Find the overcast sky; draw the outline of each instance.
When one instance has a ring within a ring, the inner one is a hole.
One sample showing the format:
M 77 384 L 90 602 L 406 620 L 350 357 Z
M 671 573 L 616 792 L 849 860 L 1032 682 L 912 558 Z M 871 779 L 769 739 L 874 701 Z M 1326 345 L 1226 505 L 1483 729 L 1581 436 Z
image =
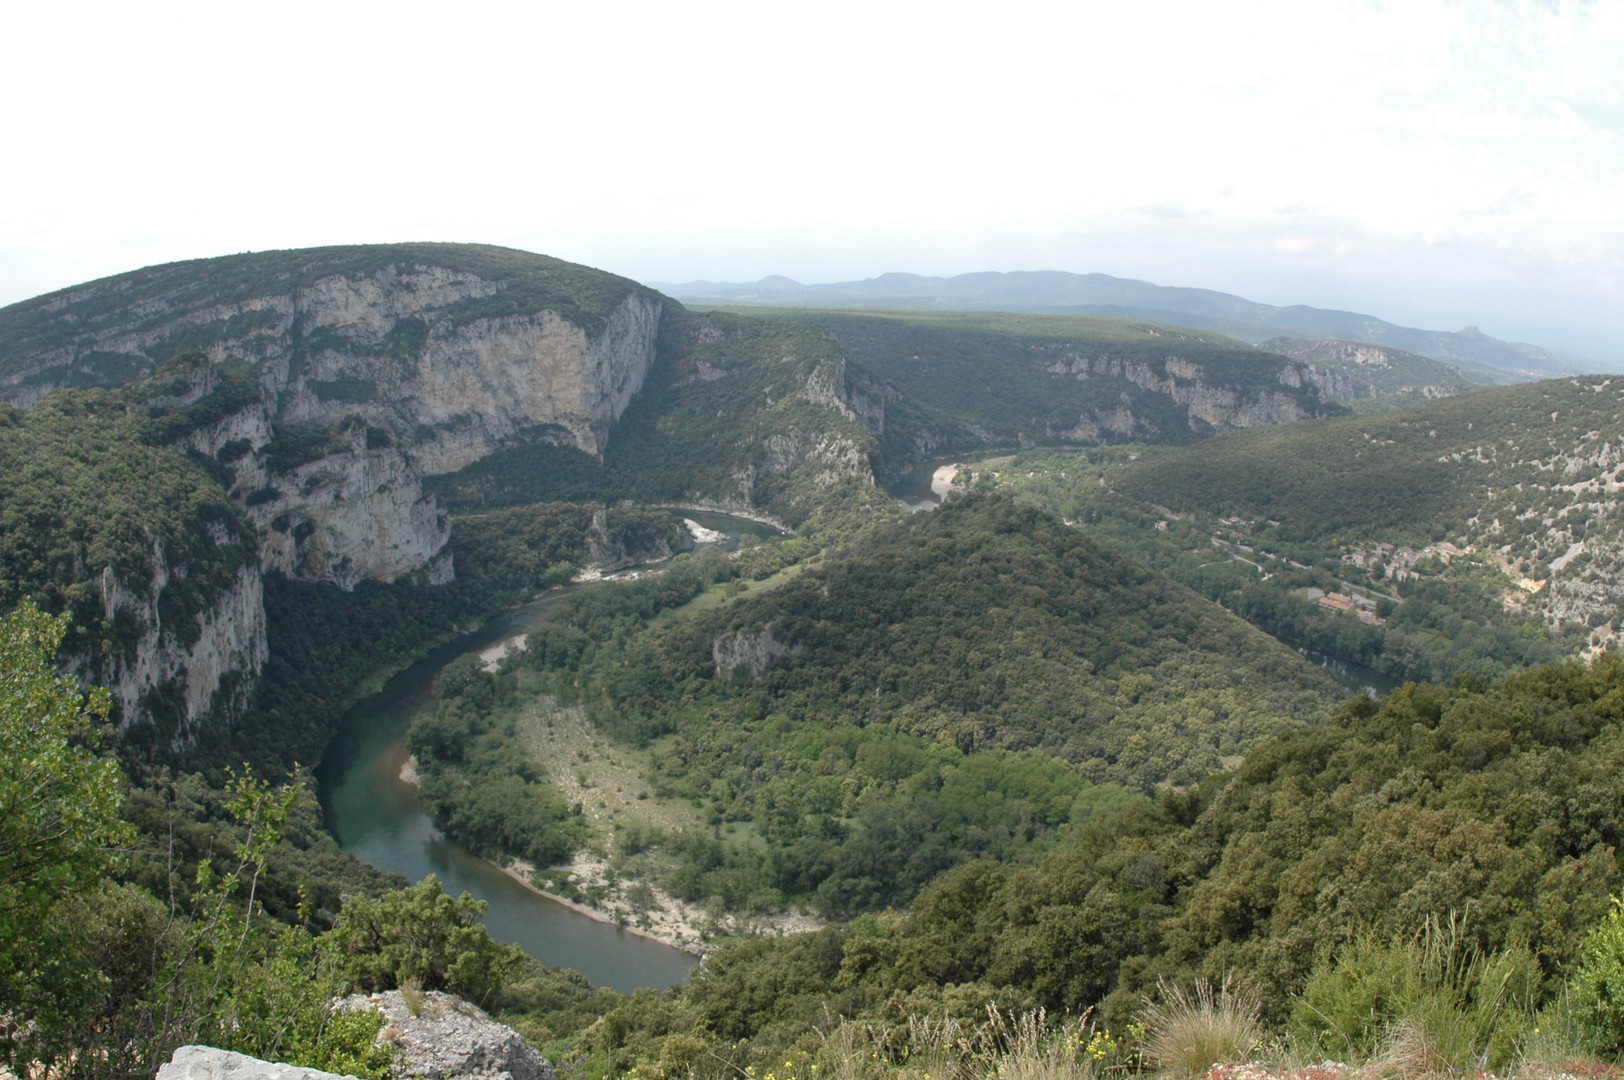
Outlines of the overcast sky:
M 1166 3 L 704 3 L 180 3 L 10 4 L 0 18 L 6 164 L 0 171 L 0 304 L 151 263 L 269 248 L 407 240 L 481 241 L 543 252 L 649 281 L 750 280 L 775 272 L 810 282 L 858 279 L 893 270 L 942 275 L 981 270 L 1061 269 L 1220 289 L 1265 302 L 1347 308 L 1433 329 L 1476 323 L 1489 333 L 1624 358 L 1624 2 Z

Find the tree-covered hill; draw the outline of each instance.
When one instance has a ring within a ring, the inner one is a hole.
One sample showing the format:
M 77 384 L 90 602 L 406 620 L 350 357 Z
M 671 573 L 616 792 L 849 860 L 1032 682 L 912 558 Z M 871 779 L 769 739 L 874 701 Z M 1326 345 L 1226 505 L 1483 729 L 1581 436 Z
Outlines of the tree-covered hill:
M 837 725 L 883 721 L 896 730 L 967 750 L 1039 750 L 1072 762 L 1090 779 L 1139 784 L 1194 781 L 1285 723 L 1307 719 L 1324 706 L 1333 688 L 1315 668 L 1176 584 L 1105 552 L 1048 514 L 1015 507 L 1002 498 L 971 497 L 897 524 L 859 552 L 846 552 L 768 594 L 739 601 L 656 634 L 651 686 L 676 687 L 735 710 L 781 712 L 798 724 L 820 721 Z M 643 700 L 628 694 L 623 707 L 655 720 L 663 690 Z
M 954 422 L 949 450 L 982 444 L 1141 442 L 1175 444 L 1191 443 L 1219 431 L 1342 412 L 1312 385 L 1305 385 L 1288 359 L 1230 339 L 1133 320 L 976 312 L 864 312 L 748 308 L 741 313 L 825 328 L 860 364 L 913 399 Z
M 659 578 L 564 604 L 505 675 L 460 672 L 434 715 L 420 720 L 411 737 L 436 818 L 454 835 L 491 855 L 533 859 L 543 820 L 555 846 L 581 842 L 544 775 L 560 763 L 525 759 L 516 725 L 528 695 L 546 694 L 583 707 L 600 730 L 648 754 L 647 782 L 655 795 L 692 802 L 716 825 L 716 835 L 642 836 L 637 850 L 655 849 L 668 861 L 662 880 L 675 896 L 732 910 L 772 910 L 796 902 L 837 917 L 905 901 L 935 874 L 972 856 L 1020 861 L 1127 797 L 1125 789 L 1194 783 L 1278 731 L 1316 719 L 1340 694 L 1318 668 L 1175 583 L 1107 554 L 1049 515 L 980 495 L 872 529 L 861 542 L 757 587 L 744 578 L 689 604 L 712 580 L 729 580 L 728 559 L 681 561 Z M 512 792 L 497 803 L 481 793 L 498 788 Z
M 1112 488 L 1171 506 L 1278 519 L 1304 536 L 1360 535 L 1383 529 L 1401 539 L 1422 541 L 1464 528 L 1471 517 L 1510 539 L 1528 537 L 1532 558 L 1550 547 L 1537 538 L 1555 522 L 1547 517 L 1582 519 L 1608 510 L 1624 436 L 1624 387 L 1609 378 L 1585 377 L 1498 388 L 1457 400 L 1434 402 L 1391 414 L 1225 435 L 1202 446 L 1200 451 L 1149 455 L 1110 478 Z
M 1467 988 L 1430 1016 L 1415 1014 L 1417 981 L 1441 976 L 1416 966 L 1416 942 L 1430 924 L 1456 933 L 1450 963 L 1489 965 L 1504 997 L 1472 1055 L 1505 1062 L 1543 1026 L 1569 1024 L 1564 986 L 1579 960 L 1585 934 L 1608 912 L 1622 877 L 1617 852 L 1624 836 L 1624 795 L 1618 777 L 1624 734 L 1624 666 L 1610 658 L 1591 668 L 1577 664 L 1542 668 L 1499 683 L 1406 689 L 1379 703 L 1355 697 L 1327 724 L 1284 731 L 1253 751 L 1243 768 L 1185 792 L 1164 791 L 1091 821 L 1025 868 L 978 860 L 951 869 L 922 891 L 906 913 L 885 912 L 799 938 L 740 943 L 712 957 L 693 986 L 625 1001 L 591 1034 L 612 1067 L 654 1062 L 672 1033 L 764 1063 L 813 1046 L 830 1013 L 892 1024 L 909 1015 L 979 1018 L 987 1003 L 1077 1011 L 1101 1004 L 1100 1022 L 1121 1033 L 1162 980 L 1186 986 L 1199 972 L 1260 994 L 1270 1026 L 1298 1040 L 1298 1051 L 1366 1061 L 1397 1019 L 1436 1025 L 1465 1023 Z
M 1364 544 L 1424 545 L 1444 541 L 1475 551 L 1532 593 L 1553 622 L 1581 622 L 1611 637 L 1624 609 L 1624 590 L 1619 585 L 1624 559 L 1616 525 L 1624 454 L 1624 384 L 1595 376 L 1506 387 L 1388 414 L 1225 436 L 1202 446 L 1200 453 L 1151 454 L 1112 472 L 1107 483 L 1126 496 L 1171 508 L 1278 521 L 1280 536 Z
M 1459 366 L 1396 348 L 1345 341 L 1278 337 L 1261 342 L 1261 348 L 1305 362 L 1324 392 L 1362 413 L 1387 411 L 1440 398 L 1458 396 L 1493 383 L 1480 370 L 1469 371 Z
M 0 308 L 0 378 L 8 398 L 33 385 L 114 386 L 148 375 L 179 352 L 230 347 L 242 358 L 252 359 L 273 344 L 279 317 L 266 300 L 335 281 L 383 274 L 412 296 L 395 307 L 435 307 L 435 289 L 456 278 L 486 282 L 482 296 L 459 300 L 440 313 L 443 318 L 463 323 L 549 309 L 590 328 L 600 326 L 626 294 L 655 294 L 627 279 L 545 256 L 490 245 L 419 243 L 333 247 L 257 252 L 164 264 L 94 281 Z M 420 343 L 428 328 L 407 320 L 379 345 L 399 351 Z M 294 337 L 307 337 L 315 328 L 294 327 Z M 321 348 L 319 336 L 306 347 Z

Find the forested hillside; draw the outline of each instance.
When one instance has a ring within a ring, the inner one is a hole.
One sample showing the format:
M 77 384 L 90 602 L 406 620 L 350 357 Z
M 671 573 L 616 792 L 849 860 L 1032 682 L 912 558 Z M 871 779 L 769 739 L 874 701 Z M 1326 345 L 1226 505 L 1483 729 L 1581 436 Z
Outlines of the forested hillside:
M 1537 605 L 1552 623 L 1581 623 L 1611 641 L 1622 613 L 1616 583 L 1624 563 L 1615 528 L 1624 452 L 1624 388 L 1617 380 L 1592 377 L 1503 388 L 1388 415 L 1245 434 L 1213 441 L 1199 454 L 1150 455 L 1108 479 L 1113 490 L 1172 508 L 1279 521 L 1281 537 L 1419 546 L 1445 540 L 1472 551 L 1510 577 L 1535 583 Z
M 1332 397 L 1347 402 L 1357 413 L 1384 412 L 1436 399 L 1457 396 L 1494 383 L 1480 370 L 1470 370 L 1401 349 L 1346 341 L 1277 337 L 1261 342 L 1261 348 L 1305 362 L 1322 382 L 1322 390 Z
M 1427 1024 L 1428 1036 L 1505 1064 L 1535 1042 L 1536 1027 L 1571 1023 L 1560 1010 L 1542 1014 L 1577 968 L 1584 933 L 1607 912 L 1620 880 L 1616 857 L 1624 798 L 1619 782 L 1624 667 L 1610 658 L 1590 670 L 1578 664 L 1541 669 L 1496 685 L 1404 690 L 1379 703 L 1353 698 L 1329 724 L 1284 732 L 1254 751 L 1244 767 L 1187 793 L 1164 792 L 1089 823 L 1027 868 L 978 861 L 953 869 L 922 892 L 906 914 L 884 913 L 800 938 L 739 943 L 712 959 L 693 987 L 624 1001 L 587 1035 L 605 1066 L 650 1068 L 681 1039 L 764 1063 L 819 1052 L 829 1013 L 881 1023 L 909 1016 L 957 1016 L 972 1024 L 987 1003 L 1078 1010 L 1103 1001 L 1100 1022 L 1120 1035 L 1162 978 L 1185 984 L 1197 973 L 1236 979 L 1261 995 L 1268 1025 L 1298 1038 L 1302 1053 L 1363 1061 L 1397 1022 Z M 1480 955 L 1504 985 L 1471 1014 L 1471 988 L 1430 983 L 1413 936 L 1429 922 L 1457 928 L 1456 962 Z
M 1150 323 L 1117 319 L 955 312 L 826 312 L 813 309 L 750 309 L 740 309 L 752 316 L 825 328 L 862 366 L 952 422 L 945 451 L 983 444 L 1141 442 L 1185 444 L 1217 432 L 1341 412 L 1315 386 L 1304 384 L 1289 360 L 1216 334 L 1203 335 Z
M 1449 1069 L 1499 1068 L 1537 1042 L 1609 1054 L 1596 928 L 1623 881 L 1624 665 L 1612 654 L 1624 616 L 1618 489 L 1624 485 L 1624 385 L 1589 377 L 1473 392 L 1444 365 L 1384 348 L 1278 341 L 1292 356 L 1146 322 L 958 312 L 693 311 L 625 279 L 519 252 L 454 244 L 275 252 L 151 268 L 0 310 L 0 417 L 0 1058 L 19 1075 L 148 1076 L 177 1041 L 200 1039 L 376 1078 L 388 1071 L 377 1014 L 337 1015 L 331 997 L 350 990 L 448 990 L 497 1011 L 561 1059 L 560 1076 L 780 1080 L 929 1080 L 1014 1051 L 1008 1010 L 1053 1009 L 1084 1080 L 1144 1069 L 1154 1007 L 1200 977 L 1236 980 L 1293 1053 L 1367 1061 L 1406 1027 L 1459 1016 Z M 710 954 L 688 987 L 618 996 L 496 944 L 478 924 L 479 904 L 363 867 L 325 835 L 311 775 L 351 702 L 426 650 L 554 587 L 659 560 L 631 581 L 573 585 L 508 652 L 451 662 L 400 747 L 443 838 L 636 928 L 679 906 Z M 913 482 L 948 454 L 989 449 L 934 512 L 910 514 L 881 485 Z M 712 547 L 696 506 L 778 520 L 785 535 Z M 1299 649 L 1365 665 L 1385 700 L 1342 689 Z M 1430 1019 L 1402 1010 L 1439 969 L 1464 988 Z M 728 943 L 727 935 L 770 925 L 822 930 Z M 1383 415 L 1343 415 L 1386 396 L 1421 402 Z
M 656 794 L 700 806 L 718 828 L 746 827 L 735 844 L 699 835 L 643 836 L 638 843 L 669 856 L 664 882 L 679 898 L 767 912 L 795 902 L 841 917 L 907 899 L 932 876 L 969 857 L 1019 858 L 1124 799 L 1126 790 L 1195 782 L 1280 729 L 1312 721 L 1340 695 L 1316 668 L 1173 582 L 1109 555 L 1047 515 L 977 496 L 888 526 L 817 565 L 710 604 L 687 604 L 717 576 L 729 576 L 726 560 L 675 567 L 658 580 L 569 606 L 536 633 L 510 675 L 459 674 L 434 715 L 420 720 L 411 737 L 435 814 L 454 835 L 494 855 L 553 862 L 581 840 L 561 803 L 546 801 L 548 760 L 525 761 L 514 719 L 542 695 L 583 706 L 602 731 L 650 751 L 649 783 Z M 515 794 L 487 799 L 499 781 Z

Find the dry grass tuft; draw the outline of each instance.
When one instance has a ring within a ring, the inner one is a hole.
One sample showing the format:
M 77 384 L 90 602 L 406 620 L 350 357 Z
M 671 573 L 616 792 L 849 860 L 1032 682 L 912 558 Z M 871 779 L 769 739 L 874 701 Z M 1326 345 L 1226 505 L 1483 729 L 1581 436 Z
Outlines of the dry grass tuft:
M 424 1000 L 421 981 L 415 978 L 408 978 L 401 981 L 399 988 L 402 996 L 402 1000 L 413 1017 L 421 1017 Z
M 1237 989 L 1228 978 L 1216 988 L 1209 980 L 1198 980 L 1193 992 L 1158 982 L 1158 1001 L 1145 1000 L 1142 1019 L 1146 1029 L 1143 1052 L 1147 1060 L 1172 1077 L 1199 1077 L 1216 1065 L 1244 1063 L 1263 1040 L 1263 1033 L 1259 1020 L 1259 1003 L 1255 995 Z

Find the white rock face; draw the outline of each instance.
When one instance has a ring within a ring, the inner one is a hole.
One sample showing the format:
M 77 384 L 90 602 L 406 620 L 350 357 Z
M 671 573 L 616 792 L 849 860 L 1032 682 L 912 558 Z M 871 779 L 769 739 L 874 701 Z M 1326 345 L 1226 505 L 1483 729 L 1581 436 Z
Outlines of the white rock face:
M 501 304 L 504 292 L 517 281 L 418 262 L 416 256 L 370 270 L 339 270 L 297 286 L 267 277 L 264 295 L 221 301 L 222 288 L 206 277 L 177 278 L 175 288 L 119 305 L 119 282 L 92 283 L 53 300 L 52 312 L 75 329 L 72 343 L 37 356 L 6 396 L 26 407 L 81 367 L 115 355 L 150 373 L 192 339 L 213 335 L 206 362 L 179 366 L 148 385 L 145 408 L 178 415 L 222 386 L 229 365 L 249 365 L 261 398 L 187 433 L 174 449 L 213 460 L 258 534 L 257 566 L 244 569 L 202 616 L 196 642 L 186 645 L 192 628 L 162 626 L 158 600 L 170 580 L 187 574 L 156 550 L 152 582 L 125 582 L 103 575 L 105 610 L 133 615 L 142 635 L 125 659 L 75 658 L 68 662 L 78 675 L 110 684 L 126 725 L 151 715 L 141 703 L 155 690 L 179 688 L 185 714 L 176 740 L 189 742 L 191 726 L 212 712 L 228 721 L 245 707 L 268 650 L 259 574 L 273 571 L 351 589 L 363 580 L 449 583 L 454 577 L 448 517 L 423 490 L 422 477 L 462 468 L 517 440 L 544 439 L 595 454 L 650 372 L 663 307 L 659 296 L 624 281 L 625 296 L 591 314 Z M 319 457 L 293 467 L 272 460 L 291 441 L 318 439 L 327 434 Z M 80 304 L 100 312 L 94 320 L 76 319 Z M 46 379 L 22 389 L 34 374 Z
M 151 715 L 142 702 L 150 692 L 172 682 L 181 688 L 184 716 L 175 740 L 185 744 L 193 741 L 192 725 L 209 716 L 236 717 L 246 707 L 256 678 L 268 658 L 267 630 L 260 576 L 256 566 L 244 566 L 198 620 L 199 631 L 196 640 L 186 645 L 182 628 L 162 625 L 158 594 L 168 585 L 171 571 L 161 546 L 154 544 L 152 581 L 131 585 L 120 581 L 109 566 L 102 572 L 100 585 L 104 610 L 108 619 L 127 611 L 144 630 L 129 660 L 114 658 L 98 680 L 108 685 L 119 708 L 121 728 Z M 88 679 L 89 658 L 75 658 L 69 668 Z
M 652 364 L 661 304 L 634 293 L 616 308 L 602 333 L 593 339 L 585 330 L 552 312 L 478 323 L 433 334 L 417 364 L 415 377 L 404 395 L 410 421 L 435 428 L 434 439 L 411 448 L 413 460 L 426 475 L 455 471 L 485 456 L 506 439 L 525 430 L 552 425 L 567 431 L 574 447 L 591 454 L 603 452 L 609 428 L 642 386 Z
M 269 477 L 269 486 L 257 490 L 276 495 L 249 507 L 248 514 L 260 531 L 260 565 L 265 571 L 278 570 L 293 578 L 331 582 L 349 590 L 365 578 L 387 582 L 421 570 L 431 585 L 451 581 L 453 572 L 450 553 L 443 550 L 450 536 L 449 519 L 421 489 L 420 477 L 395 448 L 367 450 L 362 433 L 348 452 L 329 455 L 281 476 Z
M 401 1056 L 393 1074 L 400 1078 L 422 1077 L 437 1080 L 554 1080 L 554 1069 L 514 1029 L 490 1019 L 482 1010 L 454 996 L 433 991 L 422 993 L 415 1013 L 399 990 L 371 995 L 355 994 L 339 1002 L 340 1008 L 352 1010 L 379 1009 L 386 1015 L 378 1040 L 392 1042 Z
M 740 667 L 748 668 L 754 678 L 759 678 L 771 662 L 780 657 L 797 655 L 802 648 L 798 645 L 794 646 L 775 640 L 773 631 L 779 620 L 773 620 L 754 631 L 741 630 L 718 637 L 712 643 L 712 656 L 719 673 L 729 677 Z
M 1068 355 L 1047 364 L 1045 369 L 1056 374 L 1070 373 L 1081 379 L 1096 377 L 1121 377 L 1148 391 L 1163 394 L 1186 409 L 1190 427 L 1195 430 L 1214 429 L 1219 431 L 1265 426 L 1307 418 L 1313 414 L 1299 399 L 1289 394 L 1260 391 L 1244 398 L 1229 386 L 1208 382 L 1202 365 L 1172 355 L 1163 362 L 1159 374 L 1150 363 L 1107 357 Z M 1050 433 L 1084 441 L 1096 439 L 1106 432 L 1116 435 L 1131 435 L 1140 429 L 1140 421 L 1127 409 L 1121 407 L 1081 417 L 1073 430 Z M 1293 375 L 1280 377 L 1282 384 L 1297 389 L 1304 384 L 1303 372 L 1292 369 Z
M 156 1080 L 357 1080 L 350 1074 L 339 1075 L 315 1069 L 268 1062 L 238 1053 L 200 1045 L 178 1047 L 169 1062 L 159 1068 Z
M 104 320 L 104 328 L 45 354 L 11 381 L 60 370 L 63 378 L 87 355 L 122 354 L 149 366 L 167 358 L 182 334 L 221 324 L 243 326 L 206 349 L 212 364 L 251 363 L 258 371 L 265 404 L 243 410 L 188 438 L 189 447 L 210 457 L 233 442 L 247 442 L 252 452 L 232 459 L 234 498 L 246 503 L 263 536 L 261 568 L 350 587 L 364 578 L 386 581 L 420 571 L 431 581 L 450 581 L 455 569 L 442 552 L 450 533 L 445 518 L 421 491 L 421 477 L 461 469 L 517 438 L 538 437 L 601 454 L 612 426 L 642 386 L 653 363 L 662 301 L 632 286 L 605 319 L 576 317 L 545 309 L 483 317 L 458 316 L 459 306 L 500 298 L 508 283 L 440 266 L 396 263 L 369 272 L 335 273 L 300 288 L 226 303 L 168 297 L 129 307 L 125 318 Z M 363 438 L 285 478 L 266 475 L 260 453 L 273 439 L 273 423 L 329 429 L 356 420 L 393 435 L 394 447 L 369 446 Z M 80 302 L 107 303 L 109 285 L 94 282 L 57 302 L 65 311 Z M 212 375 L 193 372 L 193 392 L 175 400 L 185 404 L 209 391 Z M 8 396 L 30 405 L 55 383 L 42 383 Z

